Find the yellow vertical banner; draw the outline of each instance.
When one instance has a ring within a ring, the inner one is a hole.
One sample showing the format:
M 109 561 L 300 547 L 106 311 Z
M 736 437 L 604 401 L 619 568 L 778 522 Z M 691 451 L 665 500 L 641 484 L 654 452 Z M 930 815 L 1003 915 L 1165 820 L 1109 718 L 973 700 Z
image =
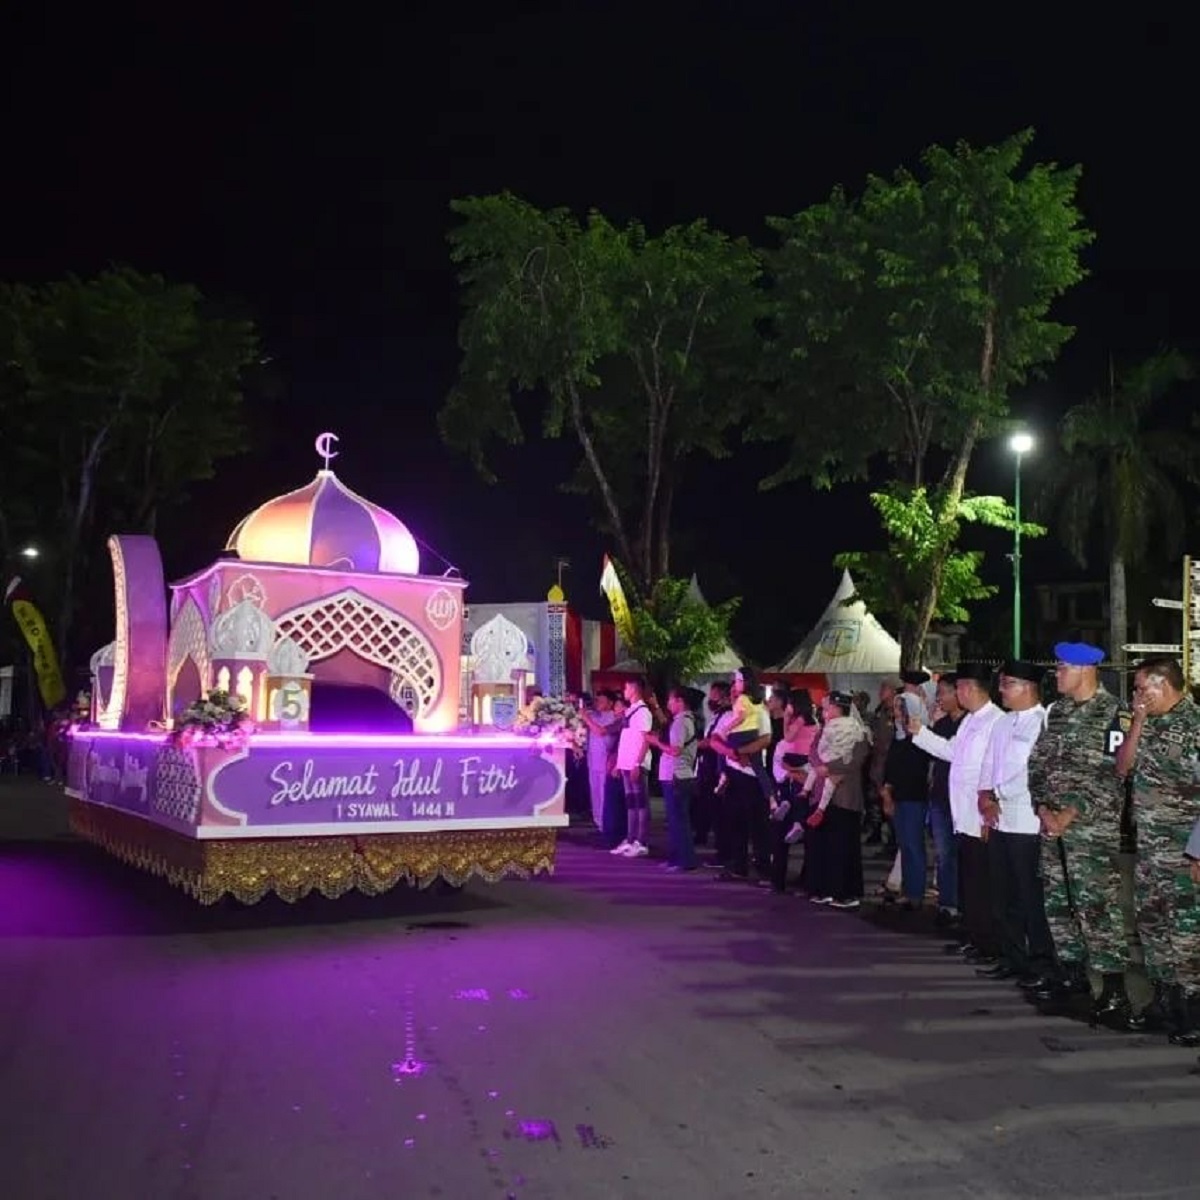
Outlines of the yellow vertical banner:
M 607 597 L 616 630 L 626 648 L 632 644 L 633 637 L 631 612 L 625 592 L 615 565 L 609 556 L 605 554 L 600 581 L 600 589 Z
M 5 599 L 21 632 L 31 651 L 40 695 L 46 710 L 52 710 L 66 699 L 66 688 L 45 618 L 22 583 L 20 577 L 15 577 L 6 588 Z

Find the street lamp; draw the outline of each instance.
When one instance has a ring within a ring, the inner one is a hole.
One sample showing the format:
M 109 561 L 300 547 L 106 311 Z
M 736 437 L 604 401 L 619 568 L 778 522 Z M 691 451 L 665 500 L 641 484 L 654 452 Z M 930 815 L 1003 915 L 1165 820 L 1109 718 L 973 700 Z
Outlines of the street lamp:
M 1022 624 L 1021 601 L 1021 467 L 1023 456 L 1034 447 L 1034 439 L 1030 434 L 1023 432 L 1013 433 L 1009 441 L 1009 447 L 1015 456 L 1014 519 L 1014 539 L 1012 556 L 1013 570 L 1013 657 L 1019 659 L 1021 654 L 1021 634 Z
M 32 560 L 36 559 L 41 555 L 38 547 L 31 545 L 23 547 L 20 552 L 21 556 L 27 559 Z

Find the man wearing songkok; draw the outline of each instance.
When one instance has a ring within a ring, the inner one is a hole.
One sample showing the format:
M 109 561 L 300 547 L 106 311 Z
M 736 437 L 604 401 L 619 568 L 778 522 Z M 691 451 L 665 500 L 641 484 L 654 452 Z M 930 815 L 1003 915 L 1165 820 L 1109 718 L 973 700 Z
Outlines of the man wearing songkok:
M 1040 682 L 1046 671 L 1024 660 L 1009 660 L 1001 667 L 999 685 L 1005 713 L 992 725 L 981 769 L 978 807 L 987 835 L 987 854 L 991 876 L 993 914 L 998 934 L 1000 963 L 979 972 L 991 978 L 1008 979 L 1031 985 L 1054 968 L 1054 944 L 1045 918 L 1039 870 L 1041 828 L 1030 797 L 1028 782 L 1028 759 L 1044 728 L 1046 713 L 1041 703 Z
M 992 965 L 996 962 L 997 946 L 991 908 L 989 874 L 978 804 L 980 774 L 991 728 L 1003 713 L 990 699 L 991 670 L 980 663 L 960 663 L 956 669 L 956 696 L 966 713 L 952 739 L 939 738 L 916 717 L 909 718 L 908 730 L 917 746 L 933 756 L 950 762 L 949 790 L 952 817 L 959 848 L 959 896 L 964 929 L 969 939 L 961 949 L 965 956 L 981 965 Z
M 1092 990 L 1086 971 L 1098 976 L 1099 992 L 1093 1002 L 1093 1021 L 1117 1025 L 1132 1021 L 1124 976 L 1130 965 L 1128 940 L 1122 916 L 1119 865 L 1123 787 L 1116 773 L 1116 754 L 1130 726 L 1130 714 L 1100 682 L 1098 668 L 1105 652 L 1089 644 L 1061 642 L 1055 646 L 1057 699 L 1049 708 L 1045 732 L 1029 756 L 1029 785 L 1043 833 L 1041 859 L 1045 908 L 1056 951 L 1056 971 L 1030 993 L 1041 1004 L 1062 1008 L 1073 992 Z
M 1131 777 L 1138 846 L 1135 881 L 1136 925 L 1151 980 L 1162 989 L 1171 1043 L 1188 1046 L 1200 1045 L 1200 888 L 1193 880 L 1186 855 L 1189 837 L 1200 814 L 1200 710 L 1187 693 L 1180 664 L 1172 658 L 1156 657 L 1143 661 L 1135 671 L 1133 716 L 1129 732 L 1118 753 L 1117 772 Z

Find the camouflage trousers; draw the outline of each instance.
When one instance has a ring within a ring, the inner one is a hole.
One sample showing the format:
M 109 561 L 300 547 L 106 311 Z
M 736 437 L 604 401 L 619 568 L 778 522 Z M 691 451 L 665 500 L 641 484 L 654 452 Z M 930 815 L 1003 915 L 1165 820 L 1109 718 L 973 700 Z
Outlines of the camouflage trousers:
M 1114 837 L 1101 838 L 1090 836 L 1086 829 L 1074 829 L 1060 839 L 1042 838 L 1041 863 L 1046 915 L 1061 966 L 1084 965 L 1101 974 L 1124 972 L 1130 965 L 1129 939 L 1122 914 L 1119 845 Z M 1065 850 L 1066 869 L 1064 873 L 1062 854 Z
M 1149 814 L 1140 814 L 1138 825 L 1138 855 L 1135 874 L 1135 896 L 1137 931 L 1144 949 L 1147 975 L 1156 982 L 1182 985 L 1187 993 L 1200 994 L 1200 891 L 1192 881 L 1184 851 L 1192 825 L 1155 819 Z

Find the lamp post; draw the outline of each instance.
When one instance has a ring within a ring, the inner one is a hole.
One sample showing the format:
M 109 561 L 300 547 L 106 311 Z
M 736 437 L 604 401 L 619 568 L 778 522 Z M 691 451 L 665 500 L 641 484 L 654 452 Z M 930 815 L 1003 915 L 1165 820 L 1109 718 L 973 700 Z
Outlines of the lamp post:
M 1033 448 L 1034 442 L 1030 433 L 1018 432 L 1010 437 L 1009 446 L 1015 457 L 1014 516 L 1014 537 L 1012 557 L 1013 571 L 1013 618 L 1012 651 L 1014 658 L 1020 658 L 1022 637 L 1021 582 L 1021 468 L 1023 456 Z

